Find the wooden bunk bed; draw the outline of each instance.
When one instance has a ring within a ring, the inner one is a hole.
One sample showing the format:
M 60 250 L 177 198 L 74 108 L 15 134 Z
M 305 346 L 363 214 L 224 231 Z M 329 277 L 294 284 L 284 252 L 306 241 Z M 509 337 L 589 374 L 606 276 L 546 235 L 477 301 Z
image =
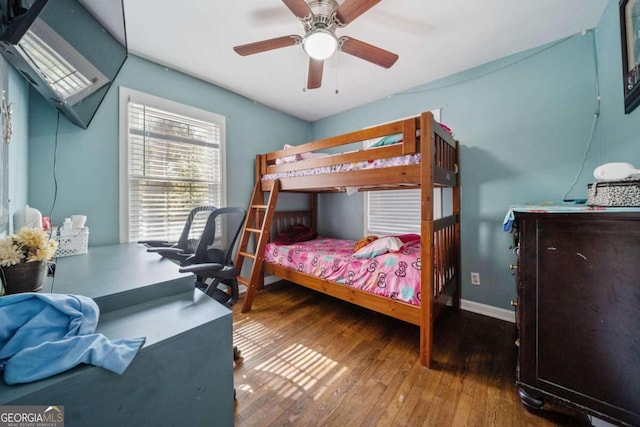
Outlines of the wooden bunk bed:
M 434 120 L 431 113 L 427 112 L 416 117 L 300 145 L 260 155 L 256 159 L 256 184 L 235 265 L 241 267 L 246 256 L 254 260 L 250 278 L 239 277 L 239 281 L 248 287 L 243 307 L 244 312 L 250 310 L 257 290 L 263 286 L 264 273 L 268 273 L 326 294 L 416 325 L 420 326 L 420 363 L 429 368 L 432 361 L 433 324 L 445 305 L 451 301 L 456 309 L 460 304 L 460 201 L 459 178 L 459 145 L 448 132 Z M 272 262 L 265 262 L 263 253 L 267 240 L 288 226 L 302 221 L 316 229 L 317 193 L 343 191 L 348 188 L 363 191 L 414 188 L 421 188 L 420 285 L 421 302 L 419 306 L 383 297 L 297 271 Z M 339 165 L 419 155 L 419 163 L 321 174 L 296 176 L 300 171 L 312 168 L 340 169 Z M 302 192 L 310 194 L 309 211 L 275 212 L 279 192 Z M 451 216 L 433 219 L 433 189 L 437 187 L 451 187 L 452 191 Z M 402 134 L 401 142 L 370 149 L 353 149 L 353 143 L 397 135 Z M 312 153 L 340 150 L 340 146 L 350 151 L 316 157 Z M 252 234 L 255 253 L 247 250 Z M 264 205 L 266 193 L 270 194 Z M 285 161 L 296 158 L 300 161 Z

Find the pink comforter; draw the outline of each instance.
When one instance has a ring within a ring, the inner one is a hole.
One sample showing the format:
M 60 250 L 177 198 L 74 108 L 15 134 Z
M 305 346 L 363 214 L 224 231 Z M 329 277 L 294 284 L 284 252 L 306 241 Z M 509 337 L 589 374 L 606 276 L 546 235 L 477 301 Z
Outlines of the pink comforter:
M 420 306 L 420 246 L 419 242 L 404 247 L 401 252 L 378 255 L 374 258 L 359 259 L 352 256 L 355 241 L 320 237 L 314 240 L 288 245 L 278 245 L 270 242 L 265 249 L 265 261 L 275 263 L 301 272 L 348 286 L 415 305 Z

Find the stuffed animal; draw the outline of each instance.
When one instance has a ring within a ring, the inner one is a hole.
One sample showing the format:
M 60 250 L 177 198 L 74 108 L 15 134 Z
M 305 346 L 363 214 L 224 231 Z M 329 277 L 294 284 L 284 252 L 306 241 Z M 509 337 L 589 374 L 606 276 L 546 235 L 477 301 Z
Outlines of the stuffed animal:
M 356 242 L 354 246 L 354 252 L 358 251 L 361 248 L 365 246 L 378 239 L 378 237 L 376 236 L 371 235 L 363 238 Z

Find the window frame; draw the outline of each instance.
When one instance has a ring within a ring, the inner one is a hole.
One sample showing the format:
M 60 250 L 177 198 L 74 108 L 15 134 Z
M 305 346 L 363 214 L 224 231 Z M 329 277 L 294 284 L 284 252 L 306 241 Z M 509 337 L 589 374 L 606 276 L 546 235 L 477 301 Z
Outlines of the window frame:
M 207 122 L 214 123 L 220 127 L 220 139 L 219 143 L 220 157 L 220 173 L 221 177 L 220 188 L 220 199 L 222 207 L 227 205 L 226 155 L 226 117 L 222 115 L 177 102 L 172 100 L 145 93 L 121 86 L 119 90 L 119 212 L 119 242 L 124 243 L 129 242 L 129 161 L 128 157 L 129 147 L 129 103 L 133 102 L 175 114 Z

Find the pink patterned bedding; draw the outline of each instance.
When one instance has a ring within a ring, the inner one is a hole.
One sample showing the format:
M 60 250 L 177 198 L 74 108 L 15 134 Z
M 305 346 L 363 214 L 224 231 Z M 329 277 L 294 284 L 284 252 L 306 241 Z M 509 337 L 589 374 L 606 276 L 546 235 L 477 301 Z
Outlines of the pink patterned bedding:
M 356 241 L 320 237 L 314 240 L 288 245 L 279 245 L 272 243 L 267 244 L 265 251 L 265 261 L 275 263 L 301 272 L 379 295 L 402 301 L 416 306 L 420 305 L 420 242 L 405 246 L 401 252 L 393 253 L 387 253 L 371 258 L 358 259 L 353 257 L 353 248 Z

